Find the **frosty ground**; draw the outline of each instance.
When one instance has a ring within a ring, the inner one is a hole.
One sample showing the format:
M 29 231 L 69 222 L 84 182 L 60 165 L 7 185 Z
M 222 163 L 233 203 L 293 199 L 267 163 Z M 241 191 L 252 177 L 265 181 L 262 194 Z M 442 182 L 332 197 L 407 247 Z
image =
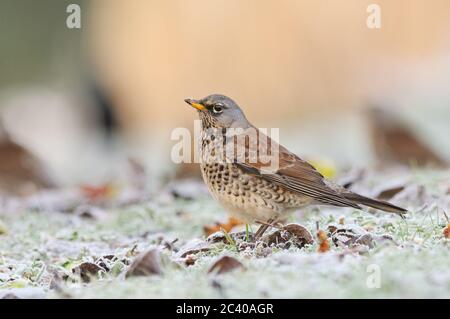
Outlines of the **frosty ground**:
M 225 212 L 208 195 L 200 181 L 174 181 L 138 200 L 107 203 L 83 199 L 78 190 L 58 191 L 37 194 L 31 199 L 3 198 L 0 215 L 0 298 L 194 298 L 313 298 L 317 297 L 356 298 L 450 298 L 450 258 L 449 241 L 444 235 L 450 204 L 450 172 L 446 170 L 427 170 L 409 169 L 398 172 L 379 173 L 374 171 L 354 183 L 352 189 L 374 196 L 384 194 L 390 200 L 411 210 L 404 220 L 396 215 L 379 212 L 327 207 L 310 207 L 293 214 L 289 222 L 301 224 L 309 230 L 315 240 L 312 244 L 303 246 L 292 243 L 246 245 L 247 238 L 229 241 L 222 233 L 216 234 L 220 240 L 206 240 L 203 226 L 226 220 Z M 237 259 L 241 266 L 221 274 L 210 270 L 213 264 L 224 255 Z M 141 265 L 141 271 L 130 271 L 137 258 L 150 251 L 156 252 L 150 261 Z M 327 232 L 330 250 L 319 252 L 320 242 L 316 236 L 318 228 Z M 369 241 L 346 241 L 355 233 L 368 235 Z M 332 227 L 344 229 L 342 237 L 332 233 Z M 51 196 L 61 197 L 48 205 L 42 205 Z M 244 225 L 234 228 L 231 233 L 246 230 Z M 256 231 L 257 225 L 252 225 L 251 230 Z

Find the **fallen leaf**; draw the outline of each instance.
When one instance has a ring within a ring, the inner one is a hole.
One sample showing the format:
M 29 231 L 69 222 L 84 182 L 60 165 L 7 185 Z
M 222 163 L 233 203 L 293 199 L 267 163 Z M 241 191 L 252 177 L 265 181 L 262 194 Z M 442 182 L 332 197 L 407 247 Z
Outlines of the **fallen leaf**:
M 124 265 L 128 265 L 130 264 L 129 259 L 125 258 L 118 258 L 114 255 L 107 255 L 97 258 L 96 257 L 95 263 L 109 272 L 109 271 L 119 263 L 123 264 Z
M 14 141 L 14 136 L 10 135 L 0 121 L 0 193 L 4 193 L 12 195 L 26 196 L 35 193 L 40 190 L 54 187 L 55 183 L 49 173 L 48 167 L 25 146 L 20 145 Z
M 160 254 L 158 250 L 153 248 L 149 250 L 138 255 L 132 263 L 126 273 L 126 277 L 137 276 L 143 276 L 160 275 L 162 274 L 161 261 Z
M 405 189 L 405 186 L 396 186 L 398 187 L 389 188 L 382 191 L 376 196 L 377 199 L 386 200 L 388 200 L 395 196 L 397 194 Z
M 214 225 L 205 225 L 204 228 L 204 233 L 208 236 L 219 231 L 223 229 L 227 232 L 230 232 L 234 227 L 245 224 L 243 222 L 235 218 L 231 217 L 230 217 L 227 222 L 228 223 L 217 223 Z
M 106 271 L 105 269 L 94 263 L 89 262 L 85 262 L 72 269 L 72 272 L 77 275 L 81 278 L 83 282 L 87 283 L 90 282 L 93 277 L 97 276 L 100 271 Z
M 187 255 L 184 261 L 184 263 L 186 266 L 190 266 L 194 265 L 197 259 L 196 259 L 195 255 L 191 254 L 189 255 Z
M 337 246 L 365 245 L 372 249 L 373 246 L 373 236 L 364 229 L 358 226 L 353 224 L 341 225 L 342 224 L 336 225 L 332 224 L 328 226 L 328 231 L 334 244 Z
M 317 235 L 317 236 L 319 243 L 318 252 L 324 253 L 330 250 L 330 246 L 326 232 L 322 230 L 318 230 Z
M 116 191 L 115 187 L 111 184 L 110 183 L 106 183 L 106 184 L 98 186 L 85 185 L 81 185 L 80 188 L 81 191 L 84 196 L 91 201 L 95 201 L 107 199 L 114 197 Z
M 387 106 L 374 105 L 368 109 L 372 139 L 375 154 L 382 163 L 391 162 L 395 162 L 409 165 L 413 162 L 420 166 L 431 164 L 437 166 L 445 166 L 449 164 L 440 156 L 424 141 L 396 114 Z
M 210 268 L 207 273 L 210 273 L 223 274 L 231 271 L 237 269 L 244 269 L 244 267 L 241 262 L 236 259 L 236 258 L 229 256 L 223 256 L 217 260 Z
M 199 239 L 193 239 L 183 246 L 180 249 L 177 254 L 178 259 L 179 258 L 183 258 L 191 254 L 197 254 L 197 253 L 209 251 L 211 248 L 209 243 L 205 241 L 203 241 Z
M 367 233 L 359 237 L 355 240 L 355 244 L 359 245 L 363 245 L 369 247 L 369 248 L 373 248 L 373 238 L 371 234 L 369 233 Z
M 393 243 L 399 245 L 395 241 L 392 236 L 388 235 L 389 234 L 375 235 L 370 233 L 365 229 L 359 226 L 354 224 L 340 225 L 334 225 L 332 224 L 328 226 L 328 232 L 333 242 L 337 246 L 341 246 L 354 247 L 362 245 L 366 246 L 369 248 L 373 248 L 376 243 L 380 244 L 385 243 Z
M 221 231 L 217 231 L 209 235 L 206 239 L 207 242 L 210 243 L 221 243 L 219 242 L 227 243 L 227 240 L 224 233 Z
M 390 200 L 396 195 L 404 190 L 410 184 L 410 180 L 403 176 L 399 177 L 391 178 L 387 179 L 378 185 L 373 191 L 372 196 L 378 199 L 385 200 Z
M 450 238 L 450 223 L 444 228 L 443 233 L 443 234 L 445 238 Z
M 269 246 L 275 244 L 275 245 L 282 244 L 287 244 L 286 248 L 289 248 L 289 242 L 294 243 L 297 247 L 301 248 L 305 246 L 314 242 L 313 236 L 311 234 L 306 228 L 301 225 L 297 224 L 289 224 L 274 232 L 267 237 L 267 242 Z

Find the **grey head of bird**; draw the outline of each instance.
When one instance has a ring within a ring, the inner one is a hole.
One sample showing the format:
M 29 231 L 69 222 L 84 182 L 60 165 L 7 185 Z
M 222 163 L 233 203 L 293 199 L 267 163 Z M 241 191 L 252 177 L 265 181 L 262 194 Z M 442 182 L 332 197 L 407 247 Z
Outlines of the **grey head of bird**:
M 196 109 L 197 109 L 203 128 L 247 128 L 251 126 L 240 107 L 230 98 L 224 95 L 218 94 L 211 94 L 199 100 L 191 99 L 185 99 L 185 102 Z

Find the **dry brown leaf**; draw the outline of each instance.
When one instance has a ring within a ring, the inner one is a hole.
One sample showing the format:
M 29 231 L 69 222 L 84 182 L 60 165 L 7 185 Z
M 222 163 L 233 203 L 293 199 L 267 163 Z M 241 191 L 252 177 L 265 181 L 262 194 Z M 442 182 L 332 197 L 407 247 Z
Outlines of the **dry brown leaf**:
M 243 225 L 244 223 L 236 218 L 230 217 L 227 223 L 217 223 L 214 225 L 205 225 L 204 228 L 204 233 L 208 236 L 219 231 L 223 229 L 227 232 L 230 232 L 234 227 L 239 225 Z
M 105 271 L 105 269 L 94 263 L 89 262 L 85 262 L 72 269 L 72 272 L 77 275 L 81 278 L 83 282 L 87 283 L 90 282 L 93 277 L 97 276 L 100 271 Z
M 269 246 L 274 244 L 278 245 L 279 244 L 286 244 L 292 241 L 297 247 L 301 248 L 308 244 L 312 244 L 314 241 L 313 237 L 307 229 L 301 225 L 297 224 L 289 224 L 274 232 L 267 237 L 267 242 Z M 285 247 L 289 248 L 290 244 Z
M 318 242 L 319 240 L 319 245 L 318 252 L 324 253 L 330 250 L 330 246 L 326 232 L 322 230 L 318 230 L 317 234 Z
M 409 165 L 413 162 L 420 166 L 431 164 L 437 166 L 444 166 L 448 165 L 445 160 L 432 149 L 428 144 L 421 140 L 419 136 L 394 113 L 387 107 L 374 106 L 369 109 L 371 135 L 375 153 L 379 160 L 384 163 L 389 162 L 396 162 Z
M 405 186 L 398 186 L 396 187 L 388 188 L 381 191 L 376 197 L 377 199 L 384 200 L 389 200 L 399 193 L 405 189 Z
M 21 145 L 17 144 L 3 127 L 0 121 L 0 191 L 12 195 L 26 196 L 35 193 L 40 190 L 54 187 L 55 183 L 48 171 L 48 167 L 28 149 Z
M 208 273 L 212 273 L 221 274 L 229 272 L 236 269 L 244 269 L 244 267 L 241 262 L 239 262 L 236 258 L 229 256 L 224 256 L 220 258 L 209 268 Z
M 85 185 L 81 185 L 80 188 L 81 191 L 84 196 L 91 201 L 96 201 L 105 199 L 109 199 L 115 195 L 116 191 L 115 187 L 111 184 L 107 183 L 106 184 L 98 186 Z
M 197 259 L 195 255 L 191 254 L 189 254 L 189 256 L 188 254 L 184 260 L 184 264 L 187 266 L 191 266 L 194 265 Z
M 161 275 L 162 273 L 161 263 L 159 251 L 156 249 L 151 249 L 145 252 L 144 252 L 137 256 L 130 266 L 126 273 L 126 277 L 137 276 L 142 276 Z

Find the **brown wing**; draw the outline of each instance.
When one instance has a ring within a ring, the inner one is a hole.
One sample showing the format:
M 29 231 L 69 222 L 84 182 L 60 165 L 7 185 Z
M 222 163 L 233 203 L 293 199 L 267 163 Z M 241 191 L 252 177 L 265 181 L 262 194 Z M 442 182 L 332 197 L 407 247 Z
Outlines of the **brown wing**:
M 311 197 L 322 203 L 338 206 L 347 206 L 360 209 L 361 207 L 341 195 L 335 190 L 326 184 L 324 177 L 310 164 L 289 151 L 284 147 L 275 142 L 269 137 L 258 131 L 258 138 L 249 138 L 245 139 L 245 158 L 234 157 L 235 164 L 248 173 L 260 176 L 262 178 L 272 182 L 292 192 Z M 261 154 L 269 153 L 269 157 L 278 161 L 277 168 L 273 169 L 267 162 L 267 158 L 261 162 Z M 247 156 L 253 153 L 259 156 Z

